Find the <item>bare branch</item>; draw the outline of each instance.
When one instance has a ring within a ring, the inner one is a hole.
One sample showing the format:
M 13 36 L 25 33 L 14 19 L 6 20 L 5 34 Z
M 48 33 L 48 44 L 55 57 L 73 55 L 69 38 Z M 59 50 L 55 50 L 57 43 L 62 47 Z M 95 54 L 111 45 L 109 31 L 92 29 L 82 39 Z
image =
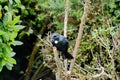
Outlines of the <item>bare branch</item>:
M 30 80 L 30 75 L 33 67 L 33 63 L 35 56 L 35 55 L 39 49 L 39 44 L 38 46 L 39 40 L 38 38 L 34 46 L 34 47 L 30 56 L 29 62 L 26 70 L 25 76 L 25 80 Z
M 62 74 L 61 66 L 60 59 L 58 55 L 58 53 L 56 47 L 53 47 L 54 57 L 56 64 L 57 68 L 56 77 L 57 80 L 61 80 L 61 72 Z
M 90 2 L 90 0 L 85 0 L 84 8 L 84 12 L 82 16 L 81 21 L 79 28 L 78 37 L 77 35 L 76 43 L 74 48 L 73 55 L 74 59 L 72 60 L 70 66 L 70 70 L 69 68 L 70 72 L 71 72 L 76 59 L 76 57 L 78 49 L 82 36 L 85 25 L 85 23 L 87 16 L 89 12 Z
M 69 0 L 66 0 L 65 12 L 64 23 L 64 36 L 67 37 L 67 27 L 68 17 L 69 5 Z
M 69 0 L 66 0 L 65 11 L 64 24 L 64 36 L 67 37 L 67 27 L 68 17 L 69 5 Z M 68 77 L 67 74 L 68 74 L 67 69 L 67 59 L 65 59 L 64 61 L 64 65 L 65 69 L 64 67 L 65 71 L 65 80 L 69 80 L 66 78 Z
M 105 68 L 101 66 L 100 69 L 101 69 L 101 73 L 97 74 L 91 77 L 95 78 L 103 76 L 105 76 L 111 79 L 112 79 L 112 76 L 106 73 L 104 69 Z

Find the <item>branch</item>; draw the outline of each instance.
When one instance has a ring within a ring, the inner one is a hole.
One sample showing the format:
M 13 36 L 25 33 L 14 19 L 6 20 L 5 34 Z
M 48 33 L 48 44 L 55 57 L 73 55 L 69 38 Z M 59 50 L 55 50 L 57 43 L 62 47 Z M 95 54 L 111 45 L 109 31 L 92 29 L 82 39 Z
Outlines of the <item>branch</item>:
M 101 67 L 101 73 L 97 74 L 91 77 L 95 78 L 103 76 L 107 76 L 108 78 L 112 79 L 112 76 L 106 73 L 104 69 L 105 68 L 101 66 L 100 69 Z
M 64 23 L 64 35 L 67 39 L 67 27 L 68 17 L 69 5 L 69 0 L 66 0 L 65 8 L 65 12 Z M 64 64 L 65 74 L 64 72 L 65 76 L 65 80 L 69 80 L 67 79 L 69 72 L 67 72 L 67 59 L 64 60 Z
M 68 17 L 69 5 L 69 0 L 66 0 L 65 11 L 64 24 L 64 36 L 67 37 L 67 27 Z
M 74 59 L 72 60 L 71 61 L 70 67 L 69 71 L 71 72 L 76 59 L 76 57 L 79 45 L 83 34 L 84 26 L 85 28 L 85 23 L 87 16 L 89 12 L 90 2 L 90 0 L 85 0 L 84 8 L 84 12 L 82 16 L 80 25 L 79 26 L 79 30 L 78 35 L 76 41 L 76 43 L 74 48 L 73 55 Z
M 40 69 L 42 69 L 43 64 L 41 64 L 35 72 L 31 78 L 31 80 L 37 80 L 37 76 L 40 71 Z M 41 75 L 42 75 L 42 74 L 41 73 Z
M 38 46 L 39 42 L 39 40 L 38 38 L 35 44 L 31 55 L 30 56 L 29 62 L 26 70 L 25 76 L 25 80 L 30 80 L 30 75 L 32 70 L 34 58 L 35 58 L 35 55 L 39 49 L 39 44 Z
M 34 62 L 35 55 L 38 51 L 39 49 L 39 45 L 40 41 L 39 38 L 37 38 L 34 46 L 31 54 L 30 57 L 27 68 L 25 74 L 25 80 L 30 80 L 30 77 L 33 66 L 33 62 Z M 40 29 L 39 34 L 43 33 L 46 28 L 46 26 L 43 26 L 41 30 Z M 34 34 L 37 36 L 35 32 Z M 46 24 L 46 21 L 45 22 Z
M 61 68 L 60 57 L 59 59 L 58 53 L 56 47 L 53 47 L 54 57 L 56 63 L 57 69 L 56 76 L 56 80 L 62 80 L 61 77 L 62 69 Z

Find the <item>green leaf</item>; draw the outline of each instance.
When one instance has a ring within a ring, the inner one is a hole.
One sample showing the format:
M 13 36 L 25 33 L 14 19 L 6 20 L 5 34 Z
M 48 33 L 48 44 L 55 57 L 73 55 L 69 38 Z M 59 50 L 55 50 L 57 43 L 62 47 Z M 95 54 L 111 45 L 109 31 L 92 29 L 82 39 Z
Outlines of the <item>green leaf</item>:
M 33 33 L 33 29 L 29 28 L 28 33 L 28 34 L 32 34 Z
M 0 4 L 0 12 L 2 8 L 2 7 Z
M 14 26 L 20 30 L 26 27 L 22 25 L 16 25 Z
M 6 26 L 7 24 L 8 19 L 8 15 L 6 13 L 3 18 L 3 25 Z
M 12 13 L 11 12 L 7 12 L 8 22 L 12 20 Z
M 0 36 L 0 43 L 2 43 L 2 38 Z M 1 49 L 0 48 L 0 50 L 1 50 Z
M 23 42 L 15 40 L 14 43 L 15 41 L 15 45 L 22 45 L 23 43 Z
M 12 22 L 12 13 L 11 12 L 7 12 L 4 17 L 3 20 L 4 26 L 8 26 L 8 24 L 11 20 Z
M 16 64 L 16 60 L 14 58 L 8 57 L 6 59 L 9 63 L 14 64 Z
M 112 0 L 111 0 L 109 4 L 109 7 L 112 8 L 116 8 L 115 2 Z
M 22 31 L 19 35 L 19 39 L 21 39 L 24 35 L 28 35 L 28 32 Z
M 8 10 L 8 6 L 5 6 L 4 8 L 7 12 Z
M 15 0 L 16 3 L 19 4 L 22 2 L 19 0 Z
M 16 39 L 17 34 L 18 33 L 14 31 L 14 32 L 9 33 L 9 37 L 11 41 L 14 41 L 15 37 Z
M 14 52 L 12 52 L 7 55 L 10 57 L 16 56 L 14 55 L 17 53 Z
M 0 31 L 0 35 L 3 35 L 5 32 L 1 30 Z
M 0 63 L 4 66 L 6 63 L 7 62 L 3 59 L 2 58 L 2 63 Z
M 6 64 L 6 68 L 9 70 L 12 70 L 13 64 L 7 62 Z
M 6 63 L 7 62 L 3 59 L 1 59 L 0 62 L 0 71 L 2 71 L 3 67 Z
M 7 33 L 5 33 L 2 37 L 4 42 L 5 42 L 9 41 L 9 37 Z
M 0 30 L 1 28 L 2 30 L 3 24 L 0 20 Z M 2 17 L 2 16 L 1 15 L 1 17 Z
M 1 49 L 0 52 L 0 57 L 2 57 L 2 53 L 3 54 Z
M 9 0 L 10 4 L 13 4 L 13 0 Z
M 20 16 L 16 16 L 13 20 L 9 22 L 10 25 L 14 25 L 19 22 L 20 18 Z
M 7 45 L 4 45 L 3 49 L 3 53 L 6 54 L 11 53 L 12 50 L 10 46 L 6 44 Z
M 41 14 L 37 16 L 39 17 L 37 17 L 39 21 L 41 21 L 47 16 L 45 14 L 41 13 Z
M 19 7 L 23 10 L 26 8 L 24 7 L 26 6 L 22 5 Z

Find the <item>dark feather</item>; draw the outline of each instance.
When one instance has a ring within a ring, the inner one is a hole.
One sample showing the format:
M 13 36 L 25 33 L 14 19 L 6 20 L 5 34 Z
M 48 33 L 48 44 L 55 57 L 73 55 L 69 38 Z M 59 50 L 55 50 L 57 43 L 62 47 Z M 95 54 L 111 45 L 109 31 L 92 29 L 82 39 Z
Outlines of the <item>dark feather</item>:
M 68 40 L 63 36 L 57 33 L 54 33 L 51 38 L 51 43 L 52 41 L 53 46 L 57 48 L 57 50 L 61 52 L 63 58 L 66 59 L 66 58 L 69 59 L 73 59 L 73 56 L 72 55 L 68 53 L 68 49 L 69 45 Z

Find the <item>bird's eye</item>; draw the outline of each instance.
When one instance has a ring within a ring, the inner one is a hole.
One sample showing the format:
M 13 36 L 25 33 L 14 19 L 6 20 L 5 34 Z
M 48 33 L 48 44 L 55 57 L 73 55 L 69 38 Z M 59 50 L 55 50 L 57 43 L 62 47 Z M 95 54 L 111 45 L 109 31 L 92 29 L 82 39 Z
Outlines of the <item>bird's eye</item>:
M 57 38 L 57 36 L 54 36 L 54 38 Z

